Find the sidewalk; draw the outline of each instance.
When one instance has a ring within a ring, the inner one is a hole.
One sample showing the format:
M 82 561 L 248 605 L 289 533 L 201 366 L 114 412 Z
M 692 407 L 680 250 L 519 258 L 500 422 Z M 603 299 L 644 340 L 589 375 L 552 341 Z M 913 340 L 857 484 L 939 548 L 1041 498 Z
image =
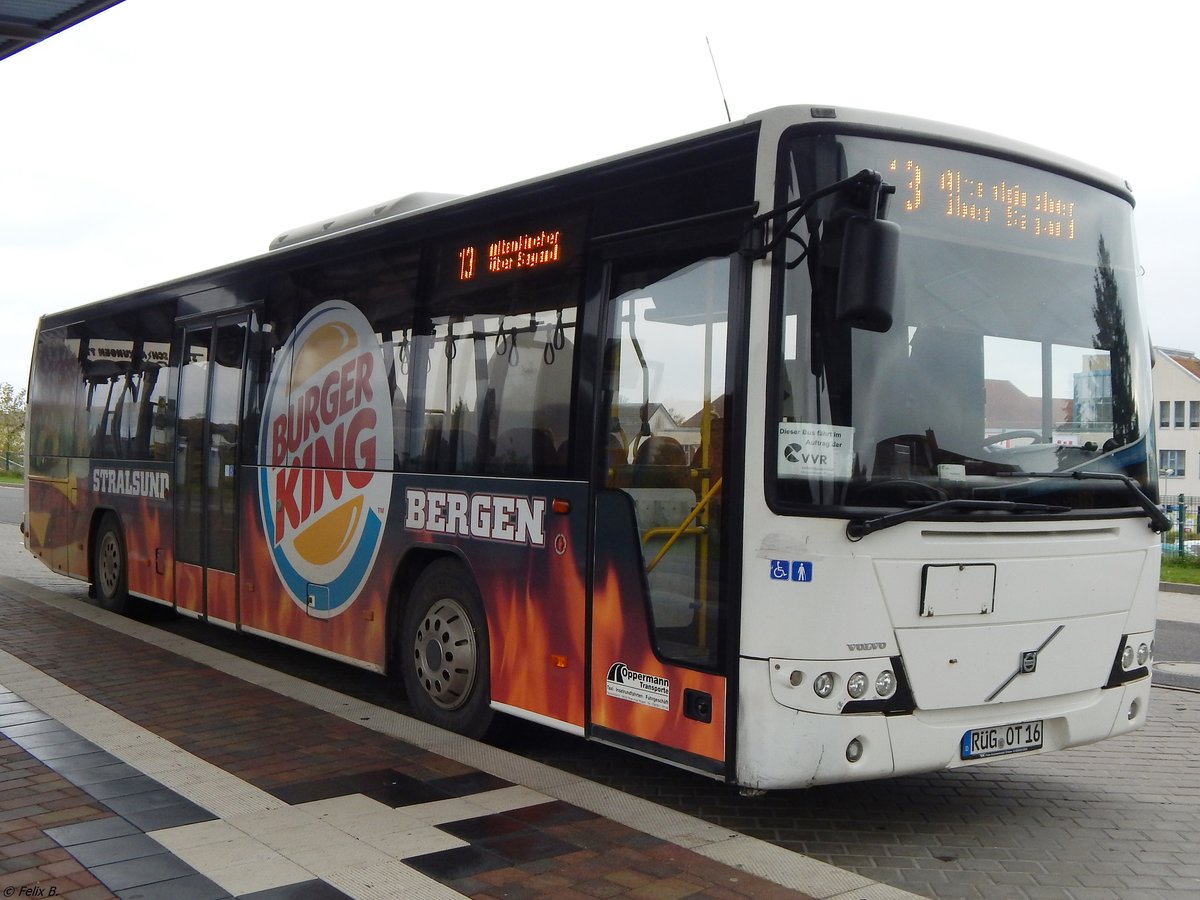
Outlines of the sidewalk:
M 1158 598 L 1158 620 L 1177 621 L 1200 624 L 1200 586 L 1186 585 L 1161 584 Z
M 912 895 L 783 849 L 204 647 L 17 579 L 0 577 L 0 892 L 7 896 L 98 898 L 302 898 L 597 897 L 682 898 L 898 898 Z

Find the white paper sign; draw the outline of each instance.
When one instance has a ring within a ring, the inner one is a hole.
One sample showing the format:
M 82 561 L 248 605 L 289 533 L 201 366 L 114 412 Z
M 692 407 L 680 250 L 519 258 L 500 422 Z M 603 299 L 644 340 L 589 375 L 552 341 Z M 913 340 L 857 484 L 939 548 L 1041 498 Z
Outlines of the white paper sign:
M 785 422 L 779 424 L 777 475 L 781 478 L 818 478 L 849 479 L 852 472 L 854 427 L 803 423 Z

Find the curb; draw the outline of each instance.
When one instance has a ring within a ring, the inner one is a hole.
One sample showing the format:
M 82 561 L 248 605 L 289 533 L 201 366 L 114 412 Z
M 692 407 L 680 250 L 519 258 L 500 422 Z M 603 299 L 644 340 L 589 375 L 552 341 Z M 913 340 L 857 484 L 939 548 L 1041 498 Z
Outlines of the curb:
M 1174 593 L 1191 594 L 1200 595 L 1200 585 L 1196 584 L 1178 583 L 1160 582 L 1158 590 Z

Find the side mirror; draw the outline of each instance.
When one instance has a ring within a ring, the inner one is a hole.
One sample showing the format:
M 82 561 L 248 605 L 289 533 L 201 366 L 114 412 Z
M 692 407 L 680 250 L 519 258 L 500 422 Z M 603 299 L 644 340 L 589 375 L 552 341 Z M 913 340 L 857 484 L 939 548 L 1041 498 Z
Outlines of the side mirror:
M 892 326 L 896 292 L 898 251 L 900 228 L 895 222 L 858 215 L 846 220 L 842 242 L 839 283 L 836 304 L 836 322 L 855 328 L 877 332 L 887 332 Z

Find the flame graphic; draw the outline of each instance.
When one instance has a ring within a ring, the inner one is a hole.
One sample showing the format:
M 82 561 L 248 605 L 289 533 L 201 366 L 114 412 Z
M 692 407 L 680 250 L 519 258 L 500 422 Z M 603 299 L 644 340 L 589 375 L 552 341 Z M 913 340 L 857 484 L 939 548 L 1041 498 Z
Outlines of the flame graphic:
M 693 670 L 661 660 L 653 650 L 639 554 L 636 549 L 636 535 L 623 534 L 609 521 L 609 540 L 598 542 L 596 576 L 593 594 L 591 709 L 594 724 L 713 760 L 725 761 L 726 680 L 720 675 Z M 670 709 L 663 710 L 607 695 L 606 674 L 611 663 L 624 662 L 630 669 L 667 679 L 670 684 Z M 699 722 L 683 716 L 683 696 L 686 689 L 704 692 L 712 698 L 712 722 Z
M 548 519 L 545 547 L 501 546 L 455 537 L 404 532 L 400 516 L 391 519 L 371 576 L 350 611 L 332 618 L 311 617 L 285 591 L 272 562 L 254 491 L 241 491 L 240 572 L 234 577 L 210 573 L 209 614 L 299 644 L 384 669 L 387 655 L 387 607 L 391 580 L 404 553 L 417 542 L 455 548 L 469 563 L 483 597 L 489 628 L 493 700 L 578 727 L 585 726 L 585 695 L 590 694 L 592 723 L 720 762 L 725 758 L 726 679 L 661 660 L 653 650 L 636 534 L 626 535 L 621 525 L 603 521 L 596 554 L 592 617 L 591 672 L 585 670 L 587 487 L 559 484 L 553 490 L 569 499 L 573 513 Z M 173 562 L 174 531 L 170 502 L 138 498 L 91 498 L 87 477 L 77 477 L 68 491 L 61 484 L 29 480 L 30 503 L 43 512 L 42 528 L 28 538 L 30 547 L 53 570 L 87 578 L 88 512 L 97 500 L 113 506 L 124 522 L 131 591 L 155 597 L 173 598 L 184 608 L 202 609 L 203 571 L 196 566 Z M 606 695 L 606 672 L 615 663 L 670 681 L 670 709 L 662 710 Z M 362 508 L 318 524 L 327 538 L 312 532 L 310 554 L 336 553 Z M 712 722 L 701 723 L 683 716 L 682 696 L 689 687 L 712 697 Z M 392 488 L 402 494 L 406 479 L 401 475 Z
M 169 600 L 173 594 L 172 548 L 174 532 L 170 500 L 93 493 L 88 460 L 73 464 L 73 476 L 67 481 L 49 481 L 30 476 L 27 487 L 32 526 L 26 541 L 30 551 L 52 570 L 86 580 L 89 576 L 89 551 L 91 512 L 97 505 L 109 507 L 115 511 L 123 527 L 130 591 L 151 597 Z
M 508 552 L 520 555 L 512 566 L 477 573 L 488 617 L 490 645 L 493 649 L 491 671 L 493 700 L 579 727 L 584 726 L 585 667 L 584 639 L 586 600 L 583 578 L 584 568 L 574 549 L 585 546 L 582 531 L 566 518 L 553 518 L 547 532 L 545 548 L 514 548 Z M 560 534 L 566 539 L 566 550 L 561 555 L 551 548 Z
M 398 559 L 394 541 L 386 541 L 376 561 L 375 569 L 352 606 L 346 612 L 331 618 L 314 617 L 292 599 L 280 580 L 272 560 L 257 506 L 257 491 L 242 491 L 242 518 L 239 584 L 240 620 L 244 627 L 325 652 L 358 661 L 371 668 L 383 670 L 386 660 L 386 615 L 390 573 L 394 572 Z

